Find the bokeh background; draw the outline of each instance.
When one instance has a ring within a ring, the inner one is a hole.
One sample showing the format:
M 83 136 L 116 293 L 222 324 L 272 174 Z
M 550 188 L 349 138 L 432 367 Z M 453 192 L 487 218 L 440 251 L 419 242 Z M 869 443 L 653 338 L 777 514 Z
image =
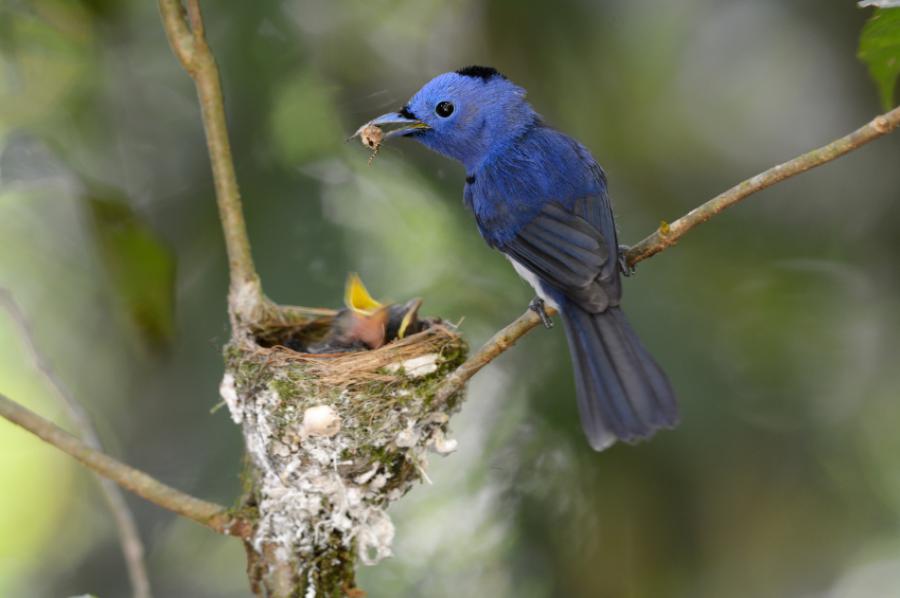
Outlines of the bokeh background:
M 461 448 L 452 457 L 432 459 L 431 479 L 390 510 L 398 529 L 394 559 L 361 571 L 361 584 L 373 597 L 774 597 L 869 598 L 900 594 L 900 137 L 895 135 L 756 196 L 647 262 L 625 283 L 626 311 L 673 381 L 683 403 L 683 424 L 647 444 L 594 454 L 581 436 L 563 331 L 535 331 L 475 379 L 468 402 L 452 426 Z M 484 246 L 461 202 L 463 169 L 405 140 L 386 146 L 370 168 L 363 147 L 343 141 L 362 121 L 399 106 L 431 76 L 472 63 L 493 65 L 522 85 L 546 120 L 583 141 L 607 169 L 623 242 L 633 242 L 746 176 L 852 130 L 881 111 L 876 90 L 854 53 L 866 12 L 851 2 L 585 0 L 225 1 L 204 3 L 210 42 L 220 62 L 235 158 L 255 257 L 268 294 L 280 302 L 337 307 L 347 271 L 358 270 L 378 298 L 424 297 L 426 313 L 459 321 L 473 345 L 520 313 L 532 295 L 501 257 Z M 230 505 L 238 493 L 242 440 L 224 410 L 214 412 L 226 338 L 226 264 L 194 89 L 167 47 L 154 1 L 0 0 L 0 278 L 33 323 L 37 343 L 59 376 L 92 414 L 109 452 L 193 494 Z M 0 597 L 127 596 L 129 589 L 114 530 L 93 480 L 70 459 L 4 421 L 0 426 Z M 137 514 L 155 594 L 169 597 L 247 596 L 242 546 L 129 496 Z M 7 315 L 0 312 L 0 392 L 68 426 Z

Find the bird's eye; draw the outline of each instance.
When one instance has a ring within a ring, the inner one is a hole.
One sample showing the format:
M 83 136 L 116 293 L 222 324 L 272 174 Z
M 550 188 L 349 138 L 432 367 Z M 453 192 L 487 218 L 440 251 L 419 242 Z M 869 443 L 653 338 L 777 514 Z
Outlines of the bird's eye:
M 454 105 L 447 101 L 443 101 L 438 103 L 435 109 L 437 115 L 443 118 L 447 118 L 453 113 L 454 109 Z

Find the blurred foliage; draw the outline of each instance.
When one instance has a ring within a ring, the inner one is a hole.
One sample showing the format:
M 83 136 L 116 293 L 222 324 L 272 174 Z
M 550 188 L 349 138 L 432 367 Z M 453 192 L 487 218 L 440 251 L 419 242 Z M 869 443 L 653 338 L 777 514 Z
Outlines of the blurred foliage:
M 333 109 L 333 94 L 328 88 L 327 84 L 311 72 L 296 72 L 288 75 L 282 88 L 275 92 L 276 99 L 271 110 L 271 137 L 279 159 L 283 160 L 286 167 L 291 167 L 317 158 L 321 158 L 336 150 L 342 141 L 335 133 L 341 131 L 341 126 Z
M 47 490 L 54 487 L 54 492 L 72 492 L 80 490 L 72 486 L 72 471 L 54 450 L 46 445 L 30 442 L 25 433 L 6 433 L 5 429 L 0 435 L 1 474 L 8 497 L 14 493 L 15 499 L 4 498 L 0 518 L 0 592 L 9 592 L 9 582 L 20 571 L 29 567 L 32 561 L 54 537 L 66 505 Z M 2 393 L 22 398 L 22 403 L 33 410 L 53 410 L 51 394 L 44 389 L 38 376 L 30 374 L 24 346 L 17 337 L 18 329 L 5 311 L 0 311 L 0 337 L 11 340 L 0 345 L 0 378 L 3 382 Z
M 858 56 L 866 63 L 873 78 L 878 86 L 885 109 L 891 109 L 894 105 L 894 94 L 898 77 L 900 77 L 900 8 L 880 8 L 875 11 L 864 27 L 861 35 Z
M 360 572 L 370 596 L 671 597 L 817 596 L 824 598 L 882 598 L 900 586 L 900 400 L 896 355 L 900 354 L 900 235 L 900 138 L 896 133 L 821 169 L 780 184 L 699 228 L 626 281 L 625 310 L 666 370 L 683 400 L 683 424 L 645 445 L 590 452 L 578 424 L 567 352 L 560 330 L 532 333 L 473 381 L 470 399 L 452 427 L 461 450 L 429 465 L 434 485 L 418 488 L 391 510 L 398 527 L 394 559 Z M 395 301 L 423 296 L 423 313 L 458 321 L 473 345 L 522 312 L 531 295 L 502 257 L 485 247 L 461 201 L 463 169 L 405 140 L 387 144 L 370 168 L 365 150 L 344 140 L 363 121 L 397 107 L 434 74 L 476 62 L 495 66 L 525 88 L 545 119 L 589 146 L 608 172 L 623 243 L 633 242 L 735 182 L 858 127 L 879 111 L 878 96 L 856 54 L 867 15 L 849 2 L 588 1 L 433 0 L 339 3 L 323 0 L 239 2 L 204 3 L 208 32 L 221 69 L 235 157 L 255 257 L 268 294 L 280 302 L 338 307 L 347 271 L 358 271 L 377 297 Z M 223 411 L 210 415 L 222 369 L 220 347 L 227 338 L 226 263 L 194 88 L 169 51 L 153 1 L 0 0 L 0 284 L 10 289 L 35 326 L 38 344 L 59 375 L 90 410 L 111 453 L 199 496 L 229 504 L 239 492 L 241 437 Z M 108 516 L 90 479 L 76 464 L 0 421 L 0 597 L 127 596 L 127 579 Z M 241 545 L 134 499 L 156 595 L 193 598 L 247 596 Z M 4 318 L 0 316 L 0 390 L 51 418 L 57 414 Z M 170 343 L 167 351 L 146 351 L 148 335 Z
M 162 245 L 153 232 L 141 221 L 128 204 L 120 198 L 113 198 L 96 195 L 86 198 L 101 256 L 111 277 L 115 296 L 122 300 L 132 320 L 150 343 L 159 346 L 170 340 L 174 332 L 173 296 L 174 292 L 174 258 L 166 247 Z

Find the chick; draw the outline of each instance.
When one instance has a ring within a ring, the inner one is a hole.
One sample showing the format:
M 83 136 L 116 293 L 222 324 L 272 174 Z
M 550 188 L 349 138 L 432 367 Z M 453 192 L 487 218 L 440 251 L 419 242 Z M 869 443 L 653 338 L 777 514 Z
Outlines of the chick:
M 339 311 L 334 320 L 330 331 L 323 341 L 309 347 L 311 353 L 345 352 L 377 349 L 389 342 L 421 331 L 423 324 L 418 318 L 418 311 L 422 303 L 421 299 L 413 299 L 405 303 L 384 305 L 372 297 L 357 274 L 351 273 L 348 277 L 345 289 L 344 299 L 345 307 Z

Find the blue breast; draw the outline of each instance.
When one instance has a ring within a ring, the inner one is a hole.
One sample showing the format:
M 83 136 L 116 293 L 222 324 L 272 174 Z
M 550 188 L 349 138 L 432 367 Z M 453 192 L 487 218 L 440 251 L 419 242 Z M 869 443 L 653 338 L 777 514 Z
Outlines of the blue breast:
M 586 148 L 573 139 L 557 131 L 542 125 L 536 125 L 512 143 L 508 143 L 487 157 L 475 171 L 469 174 L 464 194 L 466 204 L 474 213 L 481 235 L 493 247 L 500 248 L 515 236 L 519 230 L 534 218 L 546 203 L 556 201 L 569 209 L 577 198 L 606 194 L 606 180 L 603 172 Z

